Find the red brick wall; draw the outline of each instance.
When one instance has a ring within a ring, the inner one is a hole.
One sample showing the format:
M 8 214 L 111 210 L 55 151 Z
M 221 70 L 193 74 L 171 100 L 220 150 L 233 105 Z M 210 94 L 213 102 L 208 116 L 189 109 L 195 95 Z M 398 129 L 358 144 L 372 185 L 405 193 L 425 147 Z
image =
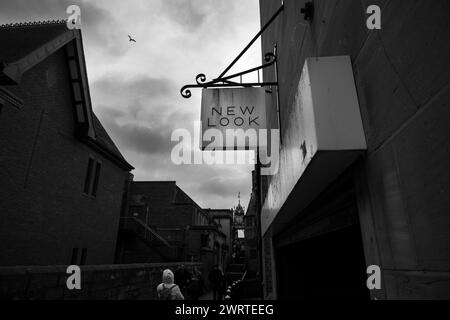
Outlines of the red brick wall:
M 0 265 L 44 265 L 69 264 L 73 247 L 87 248 L 87 264 L 104 264 L 113 262 L 124 182 L 128 174 L 74 138 L 74 112 L 72 107 L 70 86 L 64 51 L 60 50 L 24 74 L 21 85 L 6 88 L 25 101 L 22 109 L 18 109 L 6 104 L 0 117 L 0 190 Z M 83 189 L 89 155 L 101 160 L 102 166 L 97 198 L 93 199 L 83 195 Z

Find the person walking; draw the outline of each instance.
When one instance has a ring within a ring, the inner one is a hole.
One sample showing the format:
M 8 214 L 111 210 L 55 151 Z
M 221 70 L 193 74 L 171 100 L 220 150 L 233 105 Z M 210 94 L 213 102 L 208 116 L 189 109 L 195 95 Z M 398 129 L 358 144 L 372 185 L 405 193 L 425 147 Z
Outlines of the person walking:
M 189 289 L 189 293 L 192 300 L 198 300 L 199 298 L 203 293 L 203 282 L 202 278 L 201 273 L 197 268 L 198 267 L 194 267 L 192 275 L 192 278 L 190 282 Z
M 221 270 L 218 265 L 215 265 L 214 269 L 210 272 L 209 276 L 209 280 L 212 286 L 213 292 L 213 299 L 216 300 L 221 300 L 222 298 L 222 292 L 224 280 L 224 276 Z
M 187 290 L 188 287 L 192 277 L 190 273 L 186 268 L 184 265 L 180 265 L 175 272 L 175 280 L 178 284 L 182 292 L 186 294 Z
M 174 282 L 174 276 L 173 272 L 169 269 L 163 270 L 162 283 L 158 285 L 157 290 L 158 298 L 161 300 L 184 300 L 184 297 L 180 290 L 180 288 Z

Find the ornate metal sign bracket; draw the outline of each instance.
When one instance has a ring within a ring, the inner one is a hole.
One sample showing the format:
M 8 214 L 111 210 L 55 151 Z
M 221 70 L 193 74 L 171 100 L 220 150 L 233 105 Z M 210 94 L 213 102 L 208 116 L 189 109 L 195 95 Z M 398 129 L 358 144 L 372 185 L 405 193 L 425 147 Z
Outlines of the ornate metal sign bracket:
M 279 82 L 259 82 L 259 70 L 269 67 L 276 63 L 277 59 L 276 55 L 273 53 L 266 53 L 264 59 L 266 63 L 254 68 L 241 72 L 226 76 L 227 72 L 232 68 L 254 43 L 264 32 L 284 9 L 284 4 L 282 4 L 275 14 L 271 17 L 258 33 L 232 62 L 221 74 L 218 78 L 208 81 L 205 74 L 200 74 L 196 76 L 196 84 L 185 85 L 181 90 L 181 95 L 185 98 L 190 98 L 192 95 L 190 88 L 210 88 L 217 87 L 215 88 L 234 87 L 254 87 L 277 86 Z M 250 83 L 242 83 L 242 76 L 253 72 L 258 72 L 258 82 Z M 240 76 L 240 82 L 232 81 L 232 80 Z

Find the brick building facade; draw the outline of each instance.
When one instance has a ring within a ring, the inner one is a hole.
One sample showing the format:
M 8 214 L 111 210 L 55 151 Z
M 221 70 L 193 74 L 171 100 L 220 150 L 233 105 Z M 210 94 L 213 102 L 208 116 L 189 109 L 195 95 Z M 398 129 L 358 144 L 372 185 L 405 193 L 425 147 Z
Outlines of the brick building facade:
M 225 234 L 226 238 L 226 242 L 223 246 L 223 251 L 222 249 L 223 254 L 222 263 L 221 265 L 224 271 L 230 262 L 232 245 L 233 239 L 233 209 L 205 209 L 206 212 L 211 216 L 218 226 L 219 230 Z
M 42 23 L 0 27 L 0 59 L 3 63 L 0 67 L 0 103 L 2 104 L 0 118 L 0 265 L 53 265 L 84 264 L 105 264 L 113 262 L 125 181 L 132 166 L 127 163 L 106 132 L 92 110 L 80 31 L 69 31 L 64 23 Z
M 207 211 L 203 209 L 172 181 L 163 181 L 141 182 L 131 182 L 129 190 L 127 210 L 122 218 L 123 222 L 119 236 L 118 263 L 131 263 L 177 261 L 185 261 L 202 262 L 205 270 L 211 270 L 214 264 L 222 264 L 226 249 L 226 235 L 219 228 Z

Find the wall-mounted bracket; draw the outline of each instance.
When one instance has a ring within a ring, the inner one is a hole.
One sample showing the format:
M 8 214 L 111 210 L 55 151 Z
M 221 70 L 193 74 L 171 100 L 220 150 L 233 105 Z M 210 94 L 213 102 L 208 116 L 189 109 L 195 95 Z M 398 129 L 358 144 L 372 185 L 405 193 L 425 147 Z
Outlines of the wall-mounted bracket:
M 190 98 L 192 95 L 190 88 L 207 88 L 242 87 L 254 87 L 277 86 L 279 82 L 259 82 L 259 70 L 269 67 L 275 64 L 277 60 L 276 54 L 270 53 L 266 53 L 264 59 L 266 63 L 262 64 L 262 65 L 245 71 L 226 76 L 227 73 L 264 32 L 284 9 L 284 4 L 282 4 L 275 14 L 271 17 L 258 33 L 232 62 L 221 74 L 220 76 L 208 82 L 205 74 L 198 74 L 196 77 L 196 83 L 186 85 L 181 88 L 181 95 L 185 98 Z M 253 72 L 258 72 L 258 82 L 248 83 L 242 83 L 242 76 Z M 233 81 L 233 79 L 240 77 L 240 82 Z
M 301 14 L 303 14 L 305 20 L 310 22 L 313 20 L 314 14 L 314 5 L 312 1 L 310 1 L 305 3 L 305 7 L 301 9 Z

